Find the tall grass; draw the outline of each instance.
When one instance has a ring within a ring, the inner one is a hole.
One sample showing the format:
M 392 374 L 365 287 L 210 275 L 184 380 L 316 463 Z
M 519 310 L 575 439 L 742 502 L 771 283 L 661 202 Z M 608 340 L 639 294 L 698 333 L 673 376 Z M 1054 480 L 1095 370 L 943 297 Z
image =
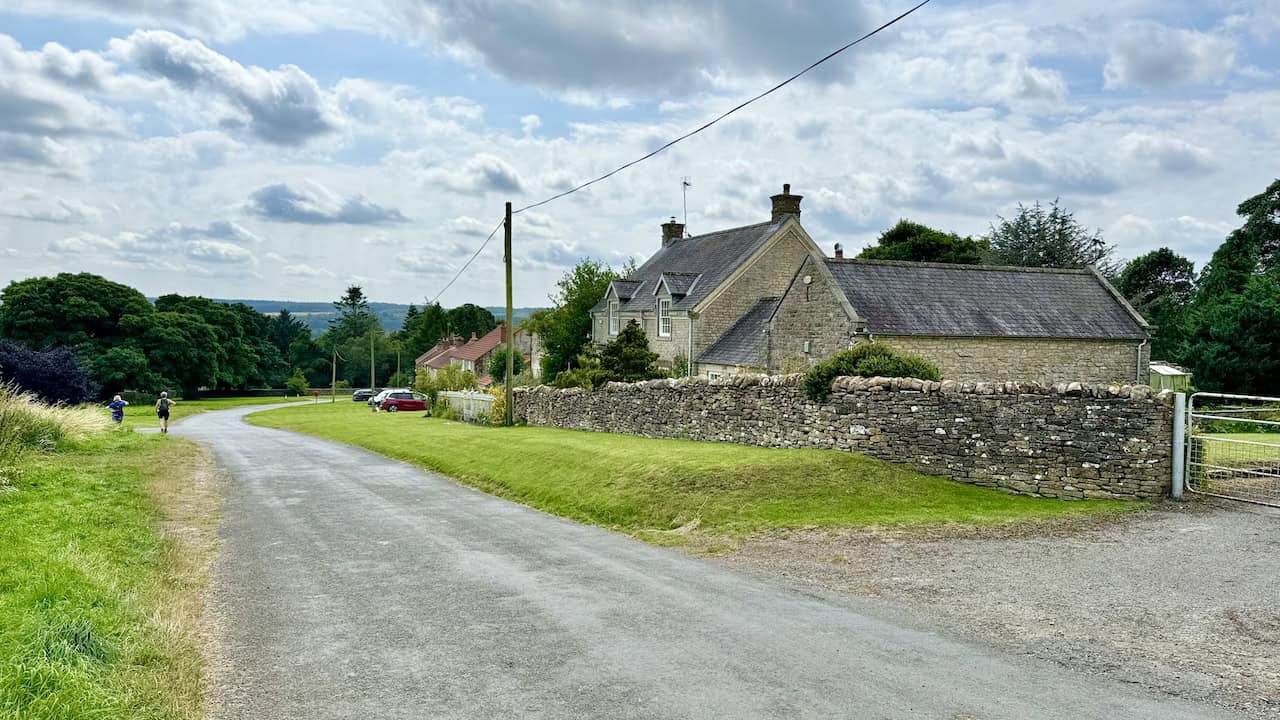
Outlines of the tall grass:
M 13 488 L 20 476 L 22 457 L 29 452 L 48 452 L 56 449 L 59 445 L 81 441 L 108 428 L 109 420 L 101 410 L 89 407 L 69 407 L 44 403 L 31 393 L 22 391 L 12 384 L 0 384 L 0 490 Z

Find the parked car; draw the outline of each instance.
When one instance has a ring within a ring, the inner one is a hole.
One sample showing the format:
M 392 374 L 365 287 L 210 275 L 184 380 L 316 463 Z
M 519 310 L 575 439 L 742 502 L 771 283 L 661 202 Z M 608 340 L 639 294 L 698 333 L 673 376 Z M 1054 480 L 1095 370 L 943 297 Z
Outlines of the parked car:
M 381 403 L 381 409 L 386 412 L 413 411 L 427 410 L 428 397 L 422 394 L 406 391 L 391 392 Z
M 372 398 L 378 391 L 374 389 L 356 389 L 352 395 L 352 400 L 356 402 L 366 402 Z
M 392 393 L 411 393 L 412 391 L 408 388 L 389 388 L 381 391 L 368 400 L 368 404 L 374 412 L 378 411 L 383 401 Z

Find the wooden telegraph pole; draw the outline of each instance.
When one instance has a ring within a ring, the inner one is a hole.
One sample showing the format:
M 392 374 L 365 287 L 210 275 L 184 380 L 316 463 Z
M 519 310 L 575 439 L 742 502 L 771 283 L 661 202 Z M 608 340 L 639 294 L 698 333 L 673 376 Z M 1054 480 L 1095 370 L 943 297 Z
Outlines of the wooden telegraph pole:
M 337 352 L 335 344 L 333 352 L 331 371 L 331 403 L 336 402 L 336 363 L 341 357 Z
M 370 390 L 374 389 L 376 385 L 374 351 L 375 334 L 371 330 L 370 337 Z
M 505 382 L 505 413 L 504 424 L 511 427 L 514 423 L 513 392 L 514 340 L 512 286 L 512 206 L 511 202 L 505 202 L 504 238 L 504 248 L 506 283 L 506 307 L 505 330 L 506 335 Z

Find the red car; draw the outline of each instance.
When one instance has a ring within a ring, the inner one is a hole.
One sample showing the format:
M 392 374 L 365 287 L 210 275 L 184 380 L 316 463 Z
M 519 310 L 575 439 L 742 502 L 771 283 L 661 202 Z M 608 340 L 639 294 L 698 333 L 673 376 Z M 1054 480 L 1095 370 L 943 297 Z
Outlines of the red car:
M 422 394 L 409 392 L 393 392 L 384 398 L 380 406 L 381 410 L 388 412 L 411 411 L 421 411 L 427 409 L 427 396 Z

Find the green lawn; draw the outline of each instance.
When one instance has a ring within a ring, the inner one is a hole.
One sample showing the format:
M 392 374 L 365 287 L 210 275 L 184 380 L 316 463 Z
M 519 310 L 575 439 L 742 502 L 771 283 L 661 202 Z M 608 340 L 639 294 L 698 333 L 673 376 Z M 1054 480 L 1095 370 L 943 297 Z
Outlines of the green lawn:
M 174 519 L 161 508 L 164 496 L 190 502 L 189 479 L 201 456 L 197 445 L 177 439 L 128 433 L 109 433 L 57 453 L 29 455 L 15 487 L 0 489 L 0 719 L 47 720 L 77 718 L 151 720 L 202 717 L 202 648 L 198 638 L 204 576 L 200 561 L 212 553 L 186 552 L 182 544 L 164 538 L 161 523 Z M 212 533 L 217 514 L 205 508 L 205 530 Z
M 1206 439 L 1201 444 L 1207 460 L 1211 464 L 1229 467 L 1245 466 L 1258 464 L 1275 466 L 1280 465 L 1280 433 L 1197 433 L 1196 437 Z M 1214 438 L 1267 444 L 1272 447 L 1265 447 L 1257 445 L 1246 445 L 1233 442 L 1213 442 Z
M 186 401 L 178 399 L 171 409 L 171 423 L 186 417 L 208 411 L 220 410 L 249 405 L 275 404 L 285 402 L 311 402 L 313 398 L 253 397 L 223 398 Z M 152 405 L 131 405 L 125 409 L 124 426 L 131 428 L 152 427 L 159 428 L 159 421 Z M 109 417 L 110 411 L 104 408 L 103 412 Z M 350 403 L 349 394 L 345 399 Z M 340 396 L 339 401 L 344 399 Z
M 927 476 L 862 456 L 837 451 L 768 449 L 729 444 L 657 439 L 532 427 L 492 428 L 425 418 L 419 413 L 374 414 L 359 406 L 342 404 L 287 408 L 251 414 L 248 421 L 265 426 L 291 429 L 359 446 L 426 467 L 483 490 L 568 518 L 635 533 L 672 530 L 697 520 L 703 530 L 737 535 L 778 528 L 815 527 L 912 526 L 946 523 L 985 525 L 1095 513 L 1111 513 L 1143 507 L 1140 503 L 1117 501 L 1068 502 L 1012 495 Z

